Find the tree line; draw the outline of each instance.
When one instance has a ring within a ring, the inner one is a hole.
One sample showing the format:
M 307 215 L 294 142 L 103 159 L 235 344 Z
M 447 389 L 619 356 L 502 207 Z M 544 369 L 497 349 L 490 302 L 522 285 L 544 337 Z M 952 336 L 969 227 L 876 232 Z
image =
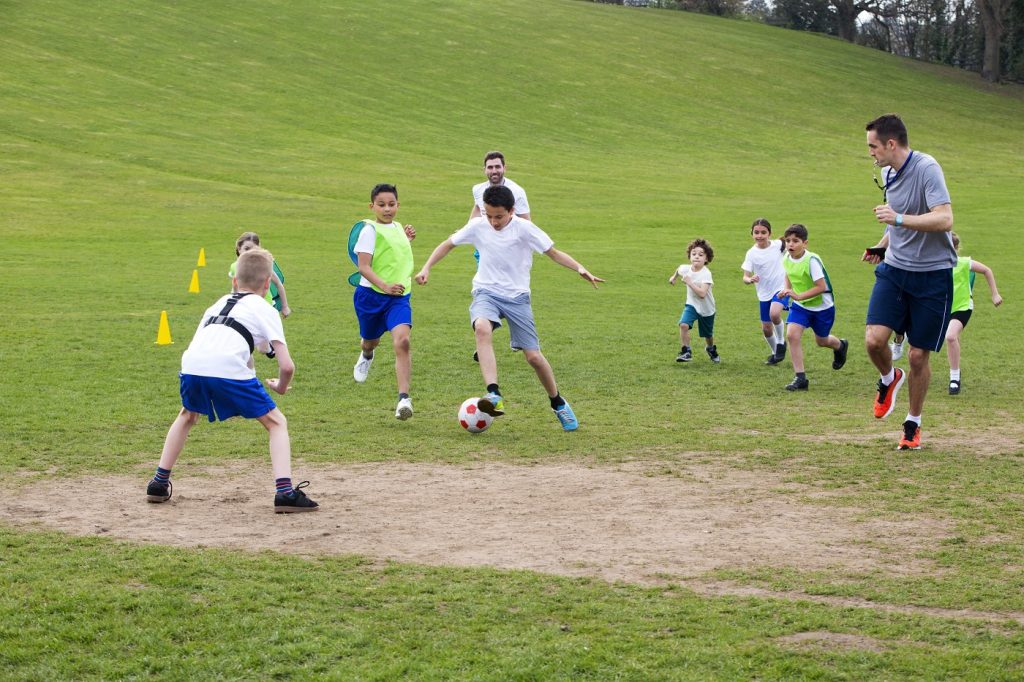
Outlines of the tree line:
M 613 4 L 684 10 L 720 16 L 743 18 L 792 29 L 818 32 L 899 55 L 953 66 L 977 72 L 987 80 L 1024 82 L 1024 0 L 773 0 L 596 0 L 591 1 Z

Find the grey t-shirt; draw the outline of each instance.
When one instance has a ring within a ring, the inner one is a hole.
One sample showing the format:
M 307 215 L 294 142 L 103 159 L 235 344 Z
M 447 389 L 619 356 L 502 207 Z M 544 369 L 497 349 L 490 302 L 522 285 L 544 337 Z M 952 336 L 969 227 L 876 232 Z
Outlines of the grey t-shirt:
M 888 203 L 895 212 L 910 215 L 921 215 L 940 205 L 951 203 L 941 167 L 932 156 L 914 150 L 908 163 L 899 173 L 888 167 L 882 169 L 883 176 L 888 178 L 886 195 Z M 890 241 L 884 261 L 892 266 L 909 271 L 931 271 L 952 268 L 957 264 L 957 253 L 953 246 L 950 232 L 923 232 L 902 227 L 892 226 L 888 229 Z

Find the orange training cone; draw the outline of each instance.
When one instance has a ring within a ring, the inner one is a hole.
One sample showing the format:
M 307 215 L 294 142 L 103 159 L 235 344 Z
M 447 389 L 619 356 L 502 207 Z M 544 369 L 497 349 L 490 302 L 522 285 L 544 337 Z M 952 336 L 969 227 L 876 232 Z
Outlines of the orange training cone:
M 166 311 L 162 311 L 161 313 L 157 336 L 156 345 L 166 345 L 173 344 L 171 337 L 168 320 L 167 313 Z
M 194 270 L 192 276 L 188 291 L 190 293 L 200 293 L 199 281 L 198 274 L 198 270 Z
M 197 267 L 205 267 L 206 265 L 205 249 L 201 248 L 199 252 L 197 263 Z

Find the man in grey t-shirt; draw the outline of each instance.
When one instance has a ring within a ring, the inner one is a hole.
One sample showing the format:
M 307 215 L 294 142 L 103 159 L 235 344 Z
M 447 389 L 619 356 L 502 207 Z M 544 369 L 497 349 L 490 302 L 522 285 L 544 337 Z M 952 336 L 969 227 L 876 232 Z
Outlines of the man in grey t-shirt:
M 952 300 L 952 270 L 958 260 L 950 235 L 953 224 L 951 204 L 941 167 L 931 156 L 909 148 L 907 130 L 902 120 L 894 114 L 886 114 L 868 123 L 866 127 L 869 152 L 881 170 L 883 203 L 874 208 L 875 219 L 888 226 L 880 246 L 887 246 L 884 259 L 875 269 L 876 279 L 867 311 L 865 342 L 869 357 L 880 373 L 874 409 L 875 418 L 885 418 L 893 411 L 897 392 L 907 377 L 902 370 L 893 366 L 888 340 L 893 331 L 906 334 L 909 342 L 909 407 L 898 449 L 919 449 L 921 416 L 931 374 L 930 353 L 941 349 L 949 319 Z

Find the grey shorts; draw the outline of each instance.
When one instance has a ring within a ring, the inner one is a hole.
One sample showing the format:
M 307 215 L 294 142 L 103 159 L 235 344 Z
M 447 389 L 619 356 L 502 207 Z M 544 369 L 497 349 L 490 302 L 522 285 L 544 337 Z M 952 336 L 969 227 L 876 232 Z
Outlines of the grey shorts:
M 471 325 L 475 320 L 483 318 L 492 322 L 495 328 L 502 326 L 502 319 L 507 320 L 510 334 L 510 343 L 512 347 L 525 350 L 540 350 L 529 294 L 523 294 L 513 299 L 504 298 L 486 290 L 479 289 L 472 292 L 473 299 L 469 308 Z

